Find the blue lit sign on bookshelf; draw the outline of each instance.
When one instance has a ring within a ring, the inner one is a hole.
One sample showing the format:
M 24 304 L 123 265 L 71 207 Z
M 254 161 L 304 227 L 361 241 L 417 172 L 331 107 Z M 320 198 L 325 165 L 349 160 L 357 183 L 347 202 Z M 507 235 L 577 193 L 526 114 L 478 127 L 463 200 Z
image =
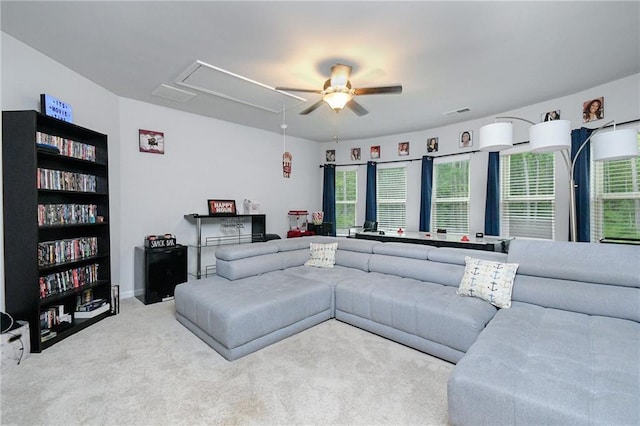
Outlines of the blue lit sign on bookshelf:
M 73 122 L 72 107 L 68 104 L 50 95 L 46 94 L 41 94 L 41 109 L 43 114 L 71 123 Z

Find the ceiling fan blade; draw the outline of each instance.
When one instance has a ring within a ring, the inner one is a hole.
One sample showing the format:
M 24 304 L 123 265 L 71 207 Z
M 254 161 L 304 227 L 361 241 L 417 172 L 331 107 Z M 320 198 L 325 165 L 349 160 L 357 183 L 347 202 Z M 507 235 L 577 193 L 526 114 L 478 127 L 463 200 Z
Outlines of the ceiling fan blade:
M 395 86 L 376 87 L 366 88 L 362 88 L 354 89 L 356 95 L 384 94 L 397 94 L 402 93 L 403 88 L 400 84 Z
M 356 115 L 361 116 L 368 114 L 368 111 L 353 99 L 352 99 L 348 102 L 347 102 L 345 106 L 354 112 Z
M 279 91 L 288 92 L 303 92 L 321 94 L 321 90 L 313 89 L 307 89 L 293 88 L 279 87 L 275 87 L 275 90 Z
M 320 100 L 298 114 L 302 115 L 306 115 L 312 112 L 321 106 L 324 102 L 323 100 Z

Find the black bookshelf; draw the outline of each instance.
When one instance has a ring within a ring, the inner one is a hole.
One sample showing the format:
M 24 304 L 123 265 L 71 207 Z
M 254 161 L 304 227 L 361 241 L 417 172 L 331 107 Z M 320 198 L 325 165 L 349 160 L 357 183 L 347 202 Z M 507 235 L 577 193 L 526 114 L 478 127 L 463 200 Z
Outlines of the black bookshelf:
M 108 165 L 107 139 L 106 135 L 32 111 L 3 111 L 3 160 L 5 301 L 6 309 L 16 320 L 29 321 L 32 352 L 38 352 L 110 315 L 110 310 L 89 318 L 76 318 L 74 312 L 78 303 L 91 292 L 92 298 L 110 300 L 111 294 Z M 77 240 L 95 238 L 95 251 L 78 255 L 77 248 L 72 259 L 68 251 L 43 263 L 41 244 L 69 240 Z M 42 324 L 43 319 L 50 318 L 60 312 L 69 314 L 61 324 Z M 72 189 L 85 178 L 93 182 L 90 188 Z M 42 173 L 43 169 L 64 172 L 65 179 L 49 173 Z M 63 144 L 56 150 L 50 146 L 57 144 Z

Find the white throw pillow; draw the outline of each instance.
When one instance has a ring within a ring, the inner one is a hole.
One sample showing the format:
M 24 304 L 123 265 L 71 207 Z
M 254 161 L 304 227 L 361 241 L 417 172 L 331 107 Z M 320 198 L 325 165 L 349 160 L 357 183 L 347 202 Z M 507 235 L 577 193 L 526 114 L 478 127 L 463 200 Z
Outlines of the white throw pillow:
M 477 297 L 487 301 L 493 305 L 500 308 L 509 308 L 511 305 L 511 297 L 513 284 L 519 263 L 503 263 L 478 259 L 467 256 L 465 258 L 465 271 L 457 292 L 458 295 Z
M 335 261 L 335 254 L 337 249 L 338 243 L 334 243 L 323 244 L 317 243 L 310 243 L 310 255 L 309 260 L 306 261 L 304 265 L 307 266 L 329 268 L 333 268 Z

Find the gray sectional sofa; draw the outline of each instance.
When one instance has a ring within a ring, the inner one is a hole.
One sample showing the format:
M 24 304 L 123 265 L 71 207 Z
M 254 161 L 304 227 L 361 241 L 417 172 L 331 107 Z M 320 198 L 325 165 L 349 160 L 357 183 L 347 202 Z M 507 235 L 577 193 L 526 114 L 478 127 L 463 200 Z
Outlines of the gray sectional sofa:
M 640 424 L 640 248 L 634 246 L 518 240 L 511 241 L 508 254 L 462 249 L 328 237 L 306 237 L 218 248 L 216 276 L 178 285 L 175 291 L 176 318 L 228 360 L 234 360 L 329 319 L 334 318 L 456 364 L 448 385 L 449 418 L 452 424 Z M 478 297 L 463 297 L 456 293 L 465 272 L 465 257 L 518 264 L 510 308 L 499 309 Z M 310 243 L 338 243 L 334 268 L 306 267 Z

